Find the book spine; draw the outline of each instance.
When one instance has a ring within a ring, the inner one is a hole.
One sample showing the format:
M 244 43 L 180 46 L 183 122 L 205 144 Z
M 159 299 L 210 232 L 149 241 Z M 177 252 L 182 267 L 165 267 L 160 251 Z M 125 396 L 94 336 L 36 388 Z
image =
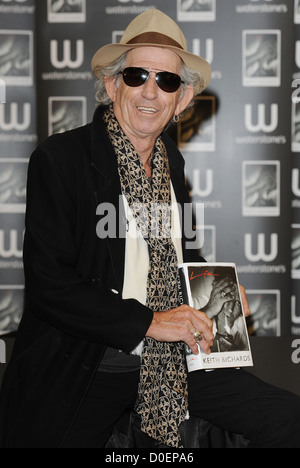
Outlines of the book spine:
M 179 268 L 179 272 L 181 285 L 182 304 L 189 305 L 188 295 L 187 288 L 187 280 L 184 268 Z

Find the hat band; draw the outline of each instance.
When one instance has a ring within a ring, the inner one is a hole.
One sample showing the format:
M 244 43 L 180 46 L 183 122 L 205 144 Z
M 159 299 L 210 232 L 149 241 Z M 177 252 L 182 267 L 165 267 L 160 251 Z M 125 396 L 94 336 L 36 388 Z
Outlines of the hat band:
M 179 43 L 168 36 L 165 35 L 160 33 L 154 32 L 146 32 L 135 37 L 126 43 L 127 44 L 131 45 L 132 44 L 153 44 L 176 47 L 181 49 L 184 50 L 184 49 Z

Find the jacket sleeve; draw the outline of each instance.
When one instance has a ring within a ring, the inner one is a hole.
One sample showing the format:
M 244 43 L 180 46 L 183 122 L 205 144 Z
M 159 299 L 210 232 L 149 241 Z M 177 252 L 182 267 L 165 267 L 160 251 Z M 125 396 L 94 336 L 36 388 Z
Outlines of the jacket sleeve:
M 28 173 L 27 196 L 26 229 L 24 244 L 24 264 L 26 297 L 27 305 L 39 319 L 69 335 L 90 341 L 104 344 L 128 352 L 132 351 L 144 337 L 153 319 L 153 312 L 135 300 L 123 300 L 103 286 L 96 287 L 89 278 L 83 278 L 77 270 L 78 242 L 75 235 L 77 223 L 75 196 L 70 190 L 52 157 L 43 149 L 39 148 L 31 157 Z

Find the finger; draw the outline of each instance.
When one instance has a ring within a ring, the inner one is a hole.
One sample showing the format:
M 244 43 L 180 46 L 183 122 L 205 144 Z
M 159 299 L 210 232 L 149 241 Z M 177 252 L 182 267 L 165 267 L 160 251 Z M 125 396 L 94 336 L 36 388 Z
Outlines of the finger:
M 210 330 L 212 330 L 213 326 L 213 324 L 212 320 L 210 320 L 204 312 L 199 311 L 195 309 L 193 309 L 193 319 L 196 318 L 196 320 L 200 320 L 205 323 Z
M 213 333 L 209 332 L 210 333 L 203 333 L 203 335 L 204 339 L 200 342 L 200 346 L 203 343 L 206 348 L 206 344 L 209 349 L 214 343 L 214 337 Z M 201 342 L 204 341 L 204 343 Z
M 213 347 L 214 337 L 212 331 L 203 321 L 199 320 L 195 320 L 189 324 L 189 330 L 188 335 L 184 340 L 189 346 L 193 350 L 195 350 L 195 344 L 203 345 L 201 347 L 207 352 L 212 345 Z
M 200 341 L 196 341 L 196 344 L 198 351 L 199 349 L 200 348 L 202 352 L 203 352 L 207 355 L 211 354 L 211 348 L 213 344 L 213 340 L 212 342 L 208 342 L 205 338 L 205 337 L 203 334 L 203 339 Z M 198 354 L 197 352 L 196 354 Z M 194 339 L 195 341 L 195 338 Z M 194 350 L 194 347 L 193 348 Z
M 214 339 L 214 335 L 211 328 L 208 327 L 203 321 L 195 320 L 192 325 L 193 327 L 191 330 L 191 334 L 196 342 L 198 340 L 195 336 L 195 332 L 197 333 L 201 333 L 204 341 L 209 345 L 207 346 L 212 346 L 213 344 Z
M 211 350 L 211 346 L 204 340 L 200 343 L 197 344 L 200 346 L 200 347 L 202 351 L 203 352 L 207 355 L 209 355 L 213 352 Z
M 186 339 L 185 342 L 190 349 L 191 351 L 194 355 L 198 355 L 199 353 L 199 349 L 197 341 L 195 339 L 191 333 Z
M 211 325 L 207 326 L 207 325 L 205 322 L 201 321 L 197 321 L 195 328 L 203 334 L 204 341 L 205 340 L 208 344 L 209 346 L 213 346 L 214 340 L 213 328 L 213 324 L 211 321 Z
M 246 291 L 244 287 L 240 285 L 240 291 L 243 308 L 246 318 L 247 316 L 248 318 L 251 314 L 251 312 L 247 297 Z
M 196 341 L 197 342 L 201 342 L 204 338 L 203 334 L 202 333 L 202 332 L 197 331 L 194 333 L 194 337 Z
M 223 292 L 227 295 L 228 295 L 233 292 L 237 290 L 236 289 L 235 285 L 229 284 L 231 285 L 229 285 L 222 289 L 222 293 Z
M 195 332 L 202 333 L 202 335 L 203 339 L 208 342 L 210 346 L 212 346 L 214 341 L 214 335 L 211 329 L 206 326 L 205 323 L 197 321 L 193 322 L 193 329 L 191 332 L 191 333 L 197 341 L 197 338 L 193 335 L 195 335 Z
M 194 355 L 198 355 L 199 353 L 199 349 L 200 349 L 207 355 L 211 354 L 211 348 L 210 346 L 204 339 L 200 342 L 196 342 L 194 338 L 189 341 L 188 345 Z
M 224 315 L 228 318 L 231 318 L 233 313 L 233 309 L 228 307 L 229 308 L 224 308 L 223 311 Z
M 229 285 L 233 284 L 231 283 L 233 282 L 229 279 L 225 279 L 220 281 L 219 281 L 217 285 L 216 285 L 214 289 L 217 291 L 221 289 L 221 290 Z

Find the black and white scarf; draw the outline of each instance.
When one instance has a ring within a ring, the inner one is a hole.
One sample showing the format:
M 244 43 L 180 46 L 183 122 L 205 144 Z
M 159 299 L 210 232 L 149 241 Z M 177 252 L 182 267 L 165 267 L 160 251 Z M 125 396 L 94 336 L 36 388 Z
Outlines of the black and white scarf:
M 122 190 L 134 215 L 138 227 L 148 245 L 150 264 L 147 286 L 147 306 L 155 312 L 161 312 L 173 309 L 181 305 L 180 300 L 180 283 L 176 250 L 171 238 L 171 187 L 169 166 L 166 148 L 161 137 L 157 139 L 152 156 L 152 179 L 149 180 L 141 160 L 133 145 L 120 126 L 114 114 L 113 105 L 104 113 L 104 121 L 118 160 L 118 167 Z M 145 338 L 141 360 L 141 367 L 138 397 L 135 409 L 142 419 L 141 430 L 161 444 L 173 447 L 180 447 L 181 441 L 179 427 L 186 417 L 188 408 L 187 369 L 183 343 L 176 343 L 158 342 L 150 338 Z

